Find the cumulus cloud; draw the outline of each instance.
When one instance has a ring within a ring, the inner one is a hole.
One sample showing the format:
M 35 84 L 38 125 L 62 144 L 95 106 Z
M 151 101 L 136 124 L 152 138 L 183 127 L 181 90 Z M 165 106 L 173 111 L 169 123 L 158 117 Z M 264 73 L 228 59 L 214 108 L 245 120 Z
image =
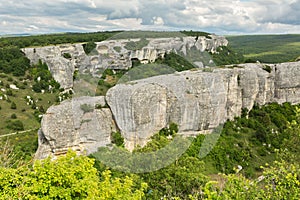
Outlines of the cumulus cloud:
M 220 34 L 245 33 L 300 33 L 300 0 L 199 0 L 108 0 L 59 0 L 43 1 L 39 0 L 23 1 L 12 0 L 8 1 L 0 0 L 0 34 L 23 33 L 42 33 L 72 31 L 89 31 L 141 29 L 160 30 L 181 30 L 186 29 L 201 30 Z

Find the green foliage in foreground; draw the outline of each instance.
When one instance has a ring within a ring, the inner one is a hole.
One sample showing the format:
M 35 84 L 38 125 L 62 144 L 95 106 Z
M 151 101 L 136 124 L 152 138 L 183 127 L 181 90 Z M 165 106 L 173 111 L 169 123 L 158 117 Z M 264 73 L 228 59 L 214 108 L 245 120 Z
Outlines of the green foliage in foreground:
M 24 164 L 19 167 L 6 162 L 10 157 L 2 153 L 6 150 L 1 148 L 0 164 L 0 199 L 116 199 L 227 199 L 299 199 L 300 191 L 300 145 L 300 109 L 288 103 L 281 105 L 274 103 L 266 106 L 255 106 L 252 111 L 243 110 L 242 116 L 226 123 L 217 144 L 207 157 L 199 159 L 199 150 L 206 136 L 200 135 L 195 138 L 187 151 L 168 166 L 148 173 L 132 174 L 110 169 L 98 160 L 91 159 L 84 156 L 75 156 L 75 152 L 70 152 L 65 156 L 53 161 L 49 158 L 43 161 L 36 161 L 33 166 Z M 163 129 L 157 134 L 152 139 L 144 148 L 137 149 L 133 153 L 149 153 L 166 148 L 162 155 L 164 163 L 171 154 L 172 149 L 166 147 L 175 140 L 178 127 L 171 123 L 168 129 Z M 112 150 L 109 158 L 114 158 L 113 162 L 117 162 L 117 153 L 123 162 L 130 161 L 130 152 L 122 149 L 115 154 Z M 18 147 L 17 151 L 35 151 L 26 148 L 33 145 L 28 143 Z M 151 167 L 149 162 L 145 162 L 145 167 Z M 243 166 L 242 170 L 237 170 L 239 165 Z M 263 179 L 256 179 L 261 175 Z
M 275 161 L 272 166 L 267 165 L 266 167 L 262 167 L 264 170 L 260 180 L 254 180 L 248 179 L 241 175 L 237 174 L 223 175 L 224 181 L 223 186 L 220 187 L 218 183 L 214 181 L 210 181 L 205 185 L 203 193 L 195 195 L 190 195 L 189 198 L 193 200 L 200 199 L 218 200 L 229 199 L 237 200 L 258 199 L 268 199 L 272 200 L 283 199 L 291 199 L 295 200 L 300 198 L 300 167 L 299 163 L 289 163 L 283 160 L 279 161 Z
M 126 177 L 122 179 L 118 178 L 111 178 L 110 171 L 104 171 L 100 176 L 100 181 L 97 174 L 97 170 L 93 167 L 94 163 L 93 159 L 83 156 L 76 156 L 76 152 L 70 152 L 65 156 L 61 157 L 51 162 L 51 158 L 41 161 L 35 161 L 32 168 L 27 166 L 22 166 L 16 169 L 0 167 L 0 199 L 71 199 L 97 199 L 101 200 L 114 199 L 141 199 L 144 195 L 143 191 L 147 186 L 144 182 L 138 186 L 134 185 L 132 178 Z
M 299 145 L 300 141 L 300 109 L 288 103 L 281 105 L 274 103 L 261 107 L 257 106 L 250 112 L 243 110 L 243 116 L 235 119 L 226 123 L 220 138 L 209 155 L 202 159 L 199 158 L 199 150 L 206 136 L 200 135 L 195 138 L 189 148 L 183 155 L 168 166 L 152 172 L 139 174 L 140 179 L 148 184 L 149 188 L 146 194 L 147 199 L 171 199 L 176 197 L 179 199 L 253 199 L 257 198 L 266 199 L 295 199 L 299 196 L 300 190 L 299 184 L 300 178 L 299 169 L 300 157 L 299 155 L 300 149 Z M 151 141 L 145 147 L 135 150 L 133 154 L 155 152 L 166 148 L 169 150 L 163 153 L 157 162 L 163 161 L 167 161 L 163 155 L 170 157 L 173 153 L 174 149 L 167 148 L 171 142 L 169 136 L 171 131 L 163 128 L 159 133 L 153 136 Z M 116 165 L 120 163 L 124 165 L 131 160 L 130 153 L 124 149 L 117 151 L 108 150 L 101 156 L 107 156 L 113 159 Z M 153 163 L 149 162 L 144 166 L 137 165 L 142 158 L 135 157 L 135 168 L 142 167 L 146 170 Z M 125 175 L 114 169 L 113 176 L 118 177 Z M 106 167 L 97 160 L 98 169 L 101 171 Z M 265 177 L 261 182 L 257 178 L 262 175 Z M 122 154 L 120 158 L 122 162 L 118 161 L 118 154 Z M 242 168 L 239 172 L 238 168 L 239 164 Z M 286 154 L 278 153 L 283 151 L 287 152 Z M 276 191 L 274 192 L 274 183 L 276 187 Z M 288 193 L 293 190 L 293 194 Z

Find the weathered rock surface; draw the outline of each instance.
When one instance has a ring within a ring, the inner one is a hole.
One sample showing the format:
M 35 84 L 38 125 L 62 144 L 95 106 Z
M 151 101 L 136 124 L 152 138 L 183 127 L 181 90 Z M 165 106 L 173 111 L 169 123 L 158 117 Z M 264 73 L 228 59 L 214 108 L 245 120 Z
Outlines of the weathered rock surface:
M 130 42 L 139 42 L 141 39 L 108 40 L 96 43 L 97 45 L 95 49 L 88 55 L 85 54 L 82 44 L 65 44 L 61 45 L 31 48 L 24 48 L 23 51 L 33 64 L 41 60 L 47 64 L 51 73 L 56 81 L 59 82 L 62 88 L 68 89 L 73 87 L 73 75 L 75 70 L 79 70 L 82 72 L 86 71 L 96 76 L 100 74 L 105 68 L 116 69 L 128 69 L 132 67 L 132 60 L 138 60 L 143 63 L 147 63 L 154 62 L 157 58 L 164 57 L 165 54 L 171 51 L 180 52 L 184 54 L 194 46 L 199 52 L 207 51 L 215 53 L 219 46 L 227 46 L 228 42 L 225 38 L 221 36 L 211 35 L 211 39 L 204 37 L 200 37 L 196 41 L 194 37 L 156 38 L 148 38 L 148 43 L 143 48 L 136 50 L 132 50 L 126 49 L 126 45 Z M 71 55 L 71 58 L 65 58 L 67 54 Z
M 38 159 L 42 159 L 47 157 L 50 155 L 55 156 L 66 153 L 69 148 L 81 154 L 85 152 L 88 154 L 97 151 L 98 147 L 104 146 L 111 143 L 110 134 L 117 129 L 116 128 L 110 111 L 108 108 L 94 109 L 96 104 L 103 106 L 105 105 L 104 97 L 82 97 L 71 100 L 63 101 L 60 105 L 53 106 L 48 109 L 41 122 L 41 128 L 39 131 L 39 144 L 37 152 L 35 156 Z
M 178 73 L 153 77 L 115 86 L 108 91 L 106 99 L 110 107 L 117 125 L 126 140 L 126 147 L 131 150 L 138 145 L 144 146 L 149 138 L 155 133 L 172 122 L 179 124 L 180 134 L 198 134 L 202 131 L 209 131 L 228 120 L 240 115 L 243 107 L 251 110 L 255 102 L 261 105 L 272 102 L 284 103 L 282 102 L 300 103 L 300 62 L 293 63 L 288 63 L 269 65 L 272 69 L 271 74 L 262 68 L 267 67 L 261 64 L 244 64 L 234 68 L 220 69 L 216 69 L 212 72 L 192 71 L 186 71 Z
M 110 133 L 118 127 L 125 139 L 126 147 L 131 150 L 138 145 L 144 146 L 151 136 L 162 128 L 166 127 L 171 122 L 177 123 L 181 134 L 187 135 L 210 131 L 227 120 L 240 115 L 242 108 L 252 109 L 255 102 L 261 105 L 272 102 L 289 102 L 293 104 L 300 103 L 300 62 L 291 62 L 293 63 L 270 64 L 271 72 L 264 70 L 266 66 L 258 63 L 252 64 L 242 64 L 237 67 L 221 68 L 215 69 L 211 72 L 206 72 L 201 70 L 187 71 L 171 74 L 158 76 L 117 85 L 108 91 L 106 98 L 109 108 L 84 113 L 77 104 L 71 101 L 64 102 L 60 105 L 51 107 L 43 118 L 39 139 L 40 143 L 37 157 L 42 158 L 48 155 L 57 155 L 69 148 L 75 149 L 79 152 L 86 150 L 90 152 L 96 151 L 98 147 L 110 143 Z M 93 97 L 92 102 L 104 103 L 104 97 Z M 83 99 L 79 104 L 89 101 L 87 97 Z

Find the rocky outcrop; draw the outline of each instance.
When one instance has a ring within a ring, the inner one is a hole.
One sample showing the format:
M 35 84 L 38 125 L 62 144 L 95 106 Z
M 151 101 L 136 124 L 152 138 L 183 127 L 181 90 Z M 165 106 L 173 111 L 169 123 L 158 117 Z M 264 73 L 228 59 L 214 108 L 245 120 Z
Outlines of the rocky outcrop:
M 187 71 L 147 78 L 117 85 L 108 91 L 106 98 L 109 107 L 91 112 L 84 113 L 79 105 L 89 101 L 98 102 L 104 106 L 104 97 L 87 97 L 77 100 L 64 102 L 60 105 L 51 107 L 43 117 L 42 126 L 39 137 L 40 143 L 36 158 L 42 158 L 48 155 L 57 155 L 71 148 L 81 152 L 85 151 L 90 152 L 96 151 L 98 147 L 110 143 L 110 133 L 118 127 L 125 139 L 126 147 L 131 150 L 137 145 L 144 146 L 150 137 L 171 122 L 177 123 L 181 134 L 192 135 L 210 131 L 226 121 L 240 115 L 242 108 L 252 109 L 255 102 L 261 105 L 272 102 L 290 102 L 294 104 L 300 103 L 300 62 L 291 62 L 293 63 L 271 64 L 267 66 L 259 63 L 251 64 L 243 64 L 226 68 L 217 68 L 211 71 L 205 70 Z
M 89 154 L 96 151 L 100 147 L 111 143 L 111 137 L 110 139 L 111 132 L 115 131 L 116 129 L 110 110 L 107 108 L 95 109 L 95 107 L 105 106 L 105 102 L 104 97 L 81 97 L 75 99 L 64 101 L 59 105 L 51 106 L 43 116 L 41 124 L 41 128 L 38 133 L 39 137 L 39 145 L 35 157 L 38 159 L 42 159 L 51 155 L 55 157 L 61 154 L 65 154 L 69 148 L 81 154 L 85 153 Z
M 195 47 L 198 52 L 208 51 L 214 53 L 219 46 L 227 46 L 228 42 L 225 38 L 221 36 L 211 35 L 211 38 L 201 37 L 197 38 L 193 37 L 154 38 L 147 38 L 144 47 L 137 49 L 128 49 L 127 43 L 137 43 L 143 39 L 130 39 L 108 40 L 96 43 L 97 45 L 95 49 L 88 55 L 85 54 L 82 44 L 66 44 L 54 46 L 50 46 L 31 48 L 24 48 L 23 51 L 33 64 L 41 60 L 47 64 L 52 75 L 57 82 L 59 82 L 62 88 L 68 89 L 73 87 L 73 75 L 75 70 L 79 70 L 82 72 L 87 72 L 97 76 L 102 73 L 104 69 L 128 69 L 132 67 L 132 60 L 138 60 L 143 63 L 147 63 L 154 62 L 157 58 L 164 57 L 165 54 L 171 51 L 174 51 L 178 53 L 186 54 L 188 50 Z M 199 61 L 195 61 L 199 66 Z
M 294 63 L 286 63 L 266 66 L 262 64 L 245 64 L 233 67 L 222 69 L 216 69 L 212 72 L 194 71 L 186 71 L 178 73 L 153 77 L 124 84 L 117 85 L 109 90 L 106 97 L 107 102 L 110 107 L 117 125 L 126 140 L 126 147 L 131 150 L 137 145 L 144 146 L 151 136 L 162 128 L 173 122 L 179 125 L 179 132 L 185 135 L 194 134 L 198 134 L 202 131 L 210 131 L 226 121 L 240 115 L 243 107 L 251 110 L 255 102 L 261 105 L 272 102 L 284 103 L 282 102 L 300 103 L 300 63 Z M 270 73 L 266 68 L 271 69 Z

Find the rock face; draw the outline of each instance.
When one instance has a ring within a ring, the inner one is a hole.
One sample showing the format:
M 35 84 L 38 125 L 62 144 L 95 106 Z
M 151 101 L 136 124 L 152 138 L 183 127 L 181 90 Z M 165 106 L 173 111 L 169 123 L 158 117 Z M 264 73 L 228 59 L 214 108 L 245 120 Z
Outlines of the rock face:
M 68 147 L 80 151 L 94 152 L 99 147 L 110 143 L 110 133 L 118 128 L 125 139 L 125 146 L 130 150 L 139 145 L 143 146 L 154 133 L 167 126 L 171 122 L 177 123 L 181 134 L 187 135 L 210 131 L 227 120 L 240 115 L 242 108 L 252 109 L 255 102 L 261 105 L 272 102 L 290 102 L 294 104 L 300 103 L 300 61 L 291 63 L 273 64 L 268 66 L 261 64 L 242 64 L 236 67 L 221 68 L 208 72 L 200 70 L 183 72 L 158 76 L 117 85 L 108 91 L 106 98 L 109 107 L 84 113 L 80 105 L 97 103 L 104 105 L 104 97 L 87 97 L 64 102 L 60 105 L 49 108 L 42 121 L 42 126 L 39 136 L 40 143 L 36 158 L 43 158 L 49 155 L 58 155 L 65 152 Z M 272 70 L 267 71 L 267 67 Z
M 24 48 L 23 51 L 33 64 L 41 60 L 47 64 L 51 73 L 56 81 L 59 82 L 62 88 L 67 89 L 72 88 L 73 84 L 73 75 L 75 70 L 91 73 L 96 76 L 102 73 L 104 69 L 128 69 L 132 67 L 132 60 L 138 60 L 142 63 L 154 62 L 158 58 L 163 57 L 167 53 L 173 51 L 180 53 L 186 54 L 188 50 L 194 47 L 199 52 L 208 51 L 214 53 L 219 46 L 227 46 L 228 42 L 225 38 L 221 36 L 211 35 L 211 39 L 204 37 L 199 37 L 196 41 L 196 37 L 154 38 L 150 38 L 146 39 L 147 43 L 144 47 L 138 49 L 130 48 L 128 47 L 128 43 L 137 43 L 141 41 L 141 39 L 108 40 L 96 43 L 97 45 L 95 49 L 88 55 L 85 54 L 82 44 L 65 44 L 61 45 L 32 48 Z M 65 55 L 70 55 L 70 58 Z
M 266 66 L 259 64 L 243 64 L 238 67 L 223 69 L 216 69 L 212 72 L 194 71 L 186 71 L 178 73 L 153 77 L 115 86 L 108 91 L 106 99 L 112 112 L 117 125 L 126 140 L 126 147 L 131 150 L 138 145 L 144 146 L 153 133 L 158 132 L 162 128 L 173 122 L 179 125 L 179 132 L 184 135 L 197 134 L 202 131 L 210 131 L 226 121 L 240 115 L 243 107 L 251 110 L 255 102 L 261 105 L 272 102 L 284 103 L 282 102 L 300 103 L 300 62 L 288 63 L 268 65 L 272 69 L 270 73 L 265 70 Z
M 66 153 L 69 148 L 81 154 L 85 152 L 88 154 L 97 151 L 98 147 L 107 145 L 111 143 L 110 134 L 117 129 L 116 128 L 109 108 L 95 109 L 95 105 L 105 106 L 105 102 L 104 97 L 81 97 L 75 99 L 62 102 L 60 105 L 53 106 L 48 109 L 41 122 L 41 128 L 38 133 L 39 137 L 39 145 L 35 157 L 38 159 L 42 159 L 48 157 L 49 155 L 56 156 Z

